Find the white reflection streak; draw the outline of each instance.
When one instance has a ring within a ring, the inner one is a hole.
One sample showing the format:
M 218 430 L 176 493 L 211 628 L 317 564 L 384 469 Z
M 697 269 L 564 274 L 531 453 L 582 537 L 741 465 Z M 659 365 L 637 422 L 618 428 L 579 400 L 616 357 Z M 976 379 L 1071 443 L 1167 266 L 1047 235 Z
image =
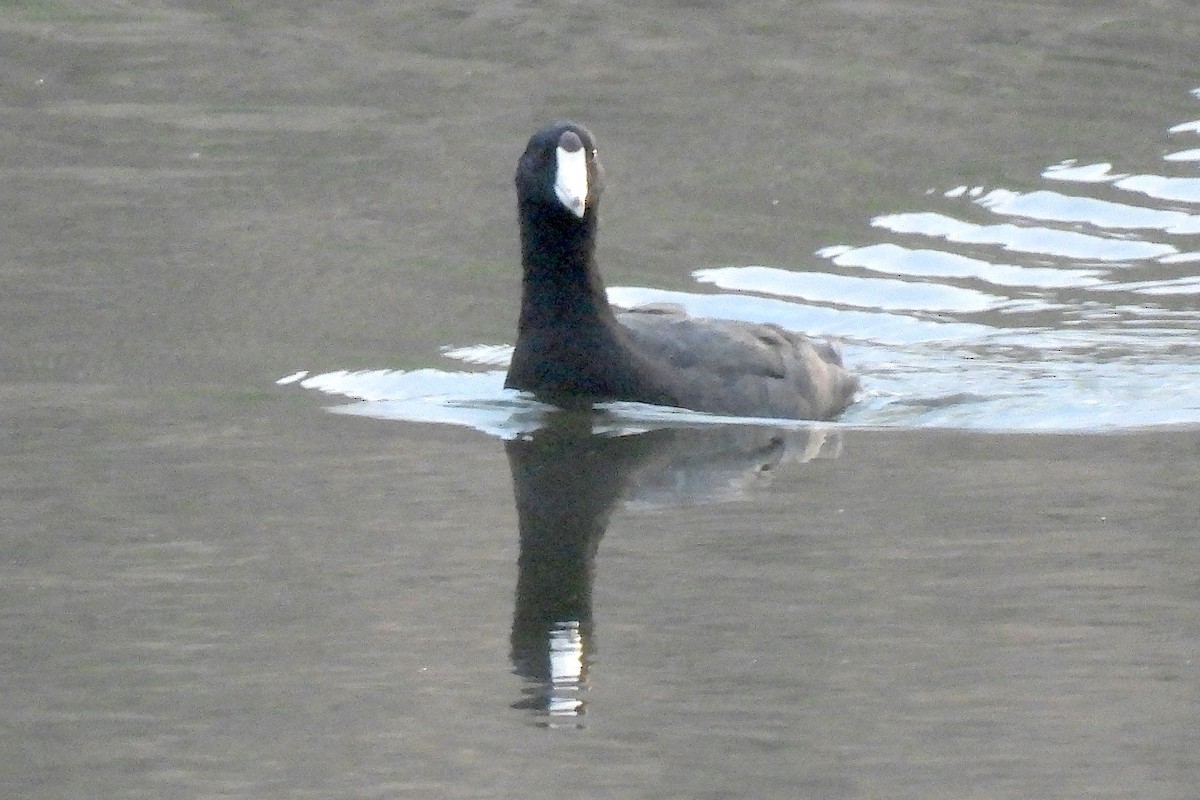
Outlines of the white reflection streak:
M 1200 216 L 1180 211 L 1154 209 L 1095 198 L 1066 195 L 1054 191 L 1042 190 L 1024 193 L 997 188 L 975 201 L 980 205 L 998 214 L 1042 221 L 1084 223 L 1100 228 L 1125 230 L 1151 229 L 1173 234 L 1189 234 L 1200 233 Z
M 478 344 L 469 346 L 456 347 L 448 346 L 443 347 L 441 351 L 445 357 L 456 359 L 465 363 L 488 366 L 507 367 L 511 360 L 514 350 L 512 345 L 498 345 Z
M 1007 298 L 989 295 L 979 291 L 934 283 L 835 275 L 827 273 L 799 272 L 761 266 L 698 269 L 693 275 L 702 282 L 711 283 L 722 288 L 801 298 L 808 300 L 887 310 L 943 311 L 974 312 L 994 308 L 1006 302 Z
M 583 713 L 584 702 L 573 693 L 583 689 L 584 659 L 584 645 L 577 621 L 563 621 L 555 624 L 549 632 L 549 659 L 552 693 L 548 698 L 547 714 L 552 717 L 577 716 Z
M 1130 176 L 1116 181 L 1114 185 L 1124 190 L 1140 193 L 1155 199 L 1196 204 L 1200 204 L 1200 178 L 1192 178 L 1172 177 L 1144 174 Z
M 608 288 L 608 298 L 612 304 L 621 308 L 629 308 L 658 303 L 677 304 L 693 316 L 772 323 L 793 331 L 835 335 L 843 341 L 855 340 L 897 344 L 930 341 L 969 340 L 988 334 L 992 328 L 978 324 L 928 320 L 901 314 L 843 308 L 836 309 L 767 297 L 725 294 L 707 295 L 667 290 L 619 286 Z
M 1163 157 L 1165 161 L 1200 161 L 1200 149 L 1190 149 L 1168 154 Z
M 1071 159 L 1049 166 L 1043 171 L 1041 176 L 1045 179 L 1078 183 L 1105 183 L 1127 176 L 1124 174 L 1111 173 L 1112 165 L 1104 162 L 1078 166 L 1076 160 Z
M 1150 259 L 1178 252 L 1174 246 L 1159 243 L 1107 238 L 1076 232 L 1037 227 L 1023 227 L 1011 224 L 980 225 L 963 221 L 935 212 L 890 214 L 875 218 L 871 224 L 897 233 L 916 234 L 940 238 L 956 243 L 996 245 L 1007 251 L 1041 254 L 1083 260 L 1110 262 Z
M 918 275 L 947 278 L 972 278 L 1007 287 L 1063 288 L 1092 286 L 1102 283 L 1100 270 L 1030 267 L 990 262 L 940 250 L 911 249 L 888 243 L 855 248 L 841 247 L 825 248 L 817 252 L 817 256 L 828 257 L 838 266 L 863 268 L 878 272 L 905 275 Z

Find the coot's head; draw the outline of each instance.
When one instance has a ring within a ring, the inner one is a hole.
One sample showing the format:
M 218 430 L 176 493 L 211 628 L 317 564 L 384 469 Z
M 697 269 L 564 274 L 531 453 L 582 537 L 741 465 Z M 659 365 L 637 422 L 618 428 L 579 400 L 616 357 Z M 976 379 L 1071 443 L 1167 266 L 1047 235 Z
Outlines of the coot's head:
M 569 122 L 557 122 L 533 134 L 519 161 L 515 179 L 520 205 L 537 207 L 555 214 L 564 214 L 576 219 L 594 216 L 602 189 L 603 172 L 598 157 L 594 139 L 589 131 L 581 125 Z

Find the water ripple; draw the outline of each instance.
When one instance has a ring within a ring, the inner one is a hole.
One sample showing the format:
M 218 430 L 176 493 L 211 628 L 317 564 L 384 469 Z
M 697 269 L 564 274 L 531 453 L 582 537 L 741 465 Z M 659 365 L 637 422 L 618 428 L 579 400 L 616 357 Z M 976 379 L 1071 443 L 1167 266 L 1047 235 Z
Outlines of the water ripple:
M 1156 230 L 1171 234 L 1200 234 L 1200 216 L 1179 211 L 1155 209 L 1083 196 L 1067 195 L 1049 190 L 1041 190 L 1025 193 L 996 189 L 979 198 L 978 204 L 998 214 L 1045 222 L 1081 223 L 1108 230 Z
M 1058 287 L 1091 286 L 1101 282 L 1102 271 L 1091 269 L 1064 269 L 1049 267 L 1028 267 L 1017 265 L 996 263 L 955 253 L 930 249 L 909 249 L 893 243 L 881 243 L 857 248 L 831 247 L 817 251 L 817 255 L 828 258 L 839 267 L 858 267 L 876 272 L 946 279 L 953 278 L 970 278 L 1000 286 L 1053 288 Z
M 1200 149 L 1190 149 L 1183 151 L 1179 151 L 1165 155 L 1163 160 L 1172 161 L 1200 161 Z
M 1191 167 L 1200 149 L 1173 152 L 1153 166 L 1070 160 L 1047 166 L 1040 175 L 1049 185 L 1028 190 L 963 185 L 922 195 L 932 205 L 879 216 L 870 223 L 880 240 L 857 245 L 831 244 L 815 252 L 820 268 L 804 262 L 775 266 L 726 266 L 695 271 L 697 282 L 721 288 L 724 293 L 665 291 L 642 287 L 611 287 L 609 299 L 622 308 L 664 302 L 681 305 L 693 315 L 766 322 L 816 335 L 837 335 L 848 363 L 863 377 L 863 392 L 839 424 L 854 426 L 944 427 L 1036 431 L 1111 430 L 1156 425 L 1200 425 L 1200 215 L 1185 207 L 1200 202 L 1200 176 L 1156 174 L 1163 166 Z M 510 345 L 484 344 L 444 349 L 444 355 L 477 369 L 299 373 L 280 380 L 358 401 L 337 407 L 341 413 L 462 424 L 508 439 L 536 428 L 547 408 L 502 386 Z M 722 424 L 727 418 L 618 402 L 605 406 L 601 422 L 616 432 L 666 425 Z M 1200 120 L 1173 126 L 1170 133 L 1200 133 Z M 1004 220 L 988 224 L 970 221 L 982 211 Z
M 1143 194 L 1156 199 L 1196 204 L 1200 202 L 1200 178 L 1171 177 L 1147 174 L 1128 176 L 1115 181 L 1114 185 L 1122 189 Z
M 898 233 L 915 234 L 944 239 L 951 243 L 997 245 L 1004 250 L 1069 259 L 1108 262 L 1122 262 L 1163 256 L 1177 252 L 1176 248 L 1168 244 L 1103 237 L 1074 231 L 1036 226 L 1026 227 L 1013 224 L 981 225 L 967 222 L 936 212 L 908 212 L 877 217 L 871 224 Z
M 995 308 L 1006 302 L 1005 298 L 970 289 L 935 283 L 793 271 L 760 266 L 697 270 L 693 274 L 700 282 L 713 284 L 721 288 L 799 298 L 811 301 L 883 310 L 906 310 L 968 313 Z

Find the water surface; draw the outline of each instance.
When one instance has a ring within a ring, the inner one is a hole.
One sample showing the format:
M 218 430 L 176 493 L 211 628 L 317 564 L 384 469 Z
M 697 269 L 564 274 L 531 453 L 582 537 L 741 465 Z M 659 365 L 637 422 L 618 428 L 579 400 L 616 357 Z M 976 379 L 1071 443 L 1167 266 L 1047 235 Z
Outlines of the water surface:
M 0 7 L 0 733 L 0 794 L 7 798 L 798 798 L 1195 798 L 1197 753 L 1200 441 L 1196 419 L 1197 16 L 1187 4 L 869 3 L 581 4 L 113 3 L 59 1 Z M 519 297 L 511 173 L 529 131 L 562 116 L 585 120 L 599 135 L 608 176 L 601 261 L 619 303 L 671 298 L 703 313 L 767 320 L 839 340 L 867 388 L 844 420 L 820 426 L 739 421 L 619 403 L 586 417 L 559 414 L 500 387 Z

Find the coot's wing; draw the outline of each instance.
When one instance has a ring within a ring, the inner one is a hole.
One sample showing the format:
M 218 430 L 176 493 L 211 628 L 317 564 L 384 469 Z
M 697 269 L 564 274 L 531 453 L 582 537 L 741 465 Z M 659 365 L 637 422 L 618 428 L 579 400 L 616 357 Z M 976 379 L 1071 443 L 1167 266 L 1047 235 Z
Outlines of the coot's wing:
M 832 346 L 770 324 L 691 317 L 678 306 L 661 304 L 619 311 L 616 317 L 641 351 L 654 358 L 664 360 L 681 370 L 703 365 L 715 372 L 760 375 L 765 377 L 784 378 L 792 371 L 788 362 L 801 357 L 800 351 L 811 346 L 823 361 L 841 366 L 841 357 Z
M 840 412 L 851 401 L 858 382 L 843 369 L 840 355 L 832 345 L 768 324 L 690 317 L 679 306 L 657 305 L 618 312 L 617 319 L 628 332 L 634 347 L 648 358 L 672 371 L 685 397 L 710 410 L 767 416 L 828 417 Z

